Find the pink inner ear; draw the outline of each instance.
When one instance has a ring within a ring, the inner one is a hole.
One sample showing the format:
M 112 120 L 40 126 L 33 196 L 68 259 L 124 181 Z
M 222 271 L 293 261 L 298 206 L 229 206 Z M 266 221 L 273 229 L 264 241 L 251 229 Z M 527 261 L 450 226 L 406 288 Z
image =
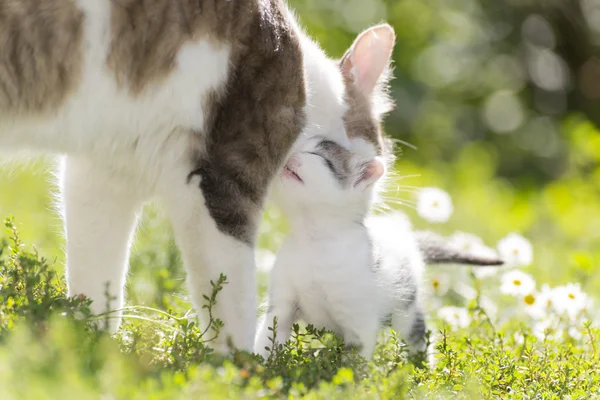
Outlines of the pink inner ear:
M 382 161 L 376 158 L 370 162 L 366 168 L 364 173 L 360 181 L 369 184 L 373 183 L 378 180 L 384 175 L 385 171 L 385 167 Z
M 388 25 L 381 25 L 370 28 L 359 35 L 351 49 L 342 62 L 342 72 L 354 82 L 362 93 L 368 96 L 371 95 L 379 79 L 386 68 L 389 64 L 395 40 L 395 35 L 393 29 Z

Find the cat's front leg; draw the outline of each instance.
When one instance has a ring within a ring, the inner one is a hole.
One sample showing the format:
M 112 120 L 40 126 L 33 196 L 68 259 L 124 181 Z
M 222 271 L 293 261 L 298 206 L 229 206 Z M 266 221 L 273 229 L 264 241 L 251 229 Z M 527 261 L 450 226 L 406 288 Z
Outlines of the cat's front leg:
M 271 272 L 268 305 L 267 312 L 261 317 L 254 345 L 254 352 L 261 355 L 266 358 L 269 354 L 267 347 L 272 350 L 273 344 L 282 343 L 288 340 L 290 335 L 293 322 L 298 316 L 298 304 L 295 297 L 293 288 L 289 284 L 290 277 L 285 276 L 284 270 L 277 263 Z
M 294 317 L 294 311 L 290 305 L 284 304 L 276 306 L 270 306 L 266 314 L 261 317 L 257 334 L 254 346 L 254 352 L 261 355 L 266 359 L 272 349 L 273 345 L 285 342 L 289 339 L 290 334 Z M 273 332 L 273 327 L 276 330 Z
M 111 310 L 118 310 L 122 308 L 124 299 L 124 288 L 129 256 L 129 249 L 135 226 L 136 212 L 141 203 L 139 195 L 128 182 L 108 171 L 104 165 L 84 158 L 69 157 L 62 162 L 61 181 L 61 189 L 67 241 L 67 264 L 66 271 L 69 296 L 84 295 L 92 300 L 91 311 L 96 314 Z M 117 311 L 107 316 L 110 331 L 115 332 L 119 325 L 121 312 Z
M 341 316 L 337 316 L 338 323 L 342 328 L 345 342 L 348 347 L 353 347 L 358 349 L 361 356 L 370 360 L 372 356 L 376 346 L 379 321 L 377 313 L 372 312 L 363 312 L 360 307 L 356 307 L 356 312 L 351 318 L 344 318 Z
M 218 224 L 210 210 L 200 185 L 201 177 L 195 176 L 188 181 L 186 174 L 174 172 L 165 174 L 161 195 L 167 208 L 187 272 L 187 278 L 193 304 L 198 312 L 205 329 L 210 319 L 221 319 L 224 324 L 217 337 L 209 344 L 219 352 L 226 352 L 229 338 L 238 349 L 252 351 L 256 319 L 256 298 L 254 249 L 255 221 L 261 216 L 258 209 L 254 211 L 255 215 L 245 214 L 242 208 L 225 200 L 221 207 L 222 216 L 230 215 L 231 224 L 248 235 L 250 239 L 246 240 Z M 211 281 L 216 283 L 222 273 L 226 276 L 227 282 L 216 298 L 216 304 L 209 315 L 204 296 L 210 296 L 212 290 Z M 214 332 L 210 328 L 205 339 L 211 339 Z M 227 181 L 220 184 L 227 185 Z

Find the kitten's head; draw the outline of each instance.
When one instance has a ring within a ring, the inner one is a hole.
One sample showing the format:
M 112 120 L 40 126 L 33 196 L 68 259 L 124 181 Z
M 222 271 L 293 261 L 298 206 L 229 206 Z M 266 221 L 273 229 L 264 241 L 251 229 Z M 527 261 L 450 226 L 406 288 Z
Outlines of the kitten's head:
M 394 30 L 388 25 L 384 24 L 369 28 L 360 34 L 341 59 L 333 60 L 327 57 L 315 43 L 304 37 L 303 47 L 307 84 L 308 105 L 307 110 L 307 125 L 303 134 L 296 143 L 281 175 L 275 184 L 275 199 L 290 217 L 297 209 L 304 209 L 309 212 L 327 209 L 347 212 L 355 216 L 360 216 L 366 213 L 377 189 L 379 180 L 385 173 L 387 164 L 392 158 L 383 138 L 381 126 L 383 116 L 392 108 L 387 89 L 390 73 L 390 62 L 395 40 Z
M 280 205 L 286 210 L 286 214 L 292 215 L 298 210 L 312 213 L 347 214 L 353 218 L 365 215 L 377 190 L 377 185 L 380 179 L 385 173 L 386 167 L 382 158 L 360 148 L 354 148 L 357 142 L 350 143 L 353 148 L 349 150 L 331 140 L 320 137 L 314 137 L 304 143 L 303 147 L 294 152 L 288 160 L 279 178 L 279 182 L 277 186 L 277 195 Z

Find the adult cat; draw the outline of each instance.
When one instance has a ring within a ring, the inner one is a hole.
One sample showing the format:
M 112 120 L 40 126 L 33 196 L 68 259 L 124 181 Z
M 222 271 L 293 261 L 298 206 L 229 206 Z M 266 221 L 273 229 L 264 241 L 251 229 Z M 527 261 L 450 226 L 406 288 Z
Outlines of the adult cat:
M 93 311 L 103 311 L 106 282 L 117 309 L 123 305 L 124 288 L 131 240 L 138 211 L 145 200 L 156 196 L 166 206 L 187 270 L 191 295 L 196 307 L 210 290 L 209 281 L 224 272 L 229 282 L 220 295 L 215 313 L 225 324 L 218 347 L 229 337 L 238 348 L 251 350 L 255 324 L 254 245 L 260 214 L 271 182 L 299 137 L 326 136 L 342 145 L 358 135 L 378 148 L 378 119 L 371 106 L 375 89 L 389 61 L 395 35 L 389 26 L 377 26 L 363 33 L 341 63 L 331 60 L 303 33 L 282 0 L 19 0 L 3 0 L 0 5 L 0 150 L 25 150 L 65 155 L 60 182 L 67 237 L 67 280 L 70 295 L 83 294 L 91 298 Z

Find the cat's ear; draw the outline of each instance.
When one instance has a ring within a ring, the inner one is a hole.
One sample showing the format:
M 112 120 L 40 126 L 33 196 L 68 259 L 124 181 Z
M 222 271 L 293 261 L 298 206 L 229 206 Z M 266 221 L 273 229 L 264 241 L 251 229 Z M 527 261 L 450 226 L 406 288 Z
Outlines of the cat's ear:
M 346 80 L 353 83 L 361 93 L 370 98 L 377 87 L 381 84 L 380 80 L 387 80 L 388 72 L 395 40 L 395 33 L 392 27 L 387 24 L 382 24 L 370 28 L 359 34 L 354 43 L 346 53 L 340 62 L 340 67 Z M 388 82 L 383 82 L 384 86 Z
M 372 160 L 368 162 L 364 168 L 362 173 L 359 179 L 356 184 L 357 187 L 366 188 L 370 186 L 379 180 L 385 173 L 386 167 L 382 160 L 378 156 Z

